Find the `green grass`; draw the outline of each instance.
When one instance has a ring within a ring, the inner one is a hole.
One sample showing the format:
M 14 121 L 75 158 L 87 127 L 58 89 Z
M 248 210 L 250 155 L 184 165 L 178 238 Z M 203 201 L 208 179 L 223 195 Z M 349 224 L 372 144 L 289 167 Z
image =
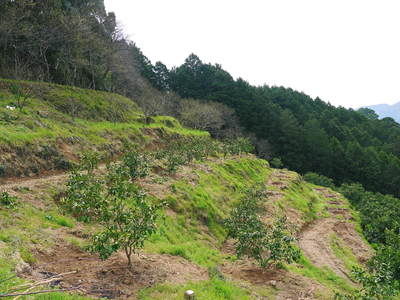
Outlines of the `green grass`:
M 222 163 L 210 162 L 204 162 L 209 170 L 205 171 L 201 170 L 193 171 L 195 176 L 198 180 L 195 184 L 186 178 L 175 182 L 172 186 L 171 192 L 166 198 L 170 208 L 176 212 L 177 216 L 168 216 L 161 222 L 159 232 L 153 236 L 146 245 L 146 251 L 179 256 L 205 267 L 215 266 L 224 259 L 232 259 L 221 254 L 219 249 L 226 237 L 226 232 L 223 225 L 223 221 L 228 215 L 233 203 L 239 199 L 243 188 L 252 186 L 257 183 L 266 181 L 271 171 L 266 161 L 249 156 L 227 160 Z
M 342 260 L 347 270 L 351 271 L 353 267 L 355 267 L 359 266 L 359 263 L 356 257 L 351 250 L 336 234 L 332 234 L 331 237 L 331 248 L 336 256 L 341 260 Z
M 314 265 L 303 255 L 297 264 L 287 266 L 288 270 L 299 274 L 305 277 L 312 279 L 333 290 L 334 291 L 339 291 L 348 293 L 352 293 L 355 289 L 351 286 L 349 282 L 343 278 L 339 276 L 327 267 L 319 268 Z
M 18 81 L 0 79 L 0 146 L 5 154 L 0 157 L 0 177 L 6 177 L 37 174 L 45 170 L 54 169 L 66 170 L 83 153 L 89 151 L 99 152 L 107 156 L 115 156 L 120 154 L 125 143 L 138 144 L 144 147 L 154 141 L 158 144 L 169 137 L 178 135 L 203 136 L 210 133 L 184 128 L 175 118 L 162 116 L 151 118 L 146 118 L 143 113 L 132 100 L 116 94 L 45 83 Z M 24 87 L 31 86 L 33 91 L 28 103 L 22 110 L 10 110 L 7 106 L 15 106 L 16 100 L 14 95 L 10 93 L 9 88 L 13 83 Z M 71 103 L 77 103 L 79 109 L 72 110 Z M 20 153 L 16 157 L 13 153 Z
M 249 292 L 236 286 L 234 283 L 217 279 L 211 279 L 211 280 L 189 283 L 185 285 L 172 285 L 166 284 L 158 285 L 154 287 L 146 289 L 140 292 L 138 299 L 143 300 L 162 299 L 175 300 L 179 300 L 183 299 L 184 292 L 189 289 L 195 291 L 196 296 L 196 300 L 245 300 L 256 299 L 255 297 L 251 296 Z
M 300 182 L 301 183 L 296 182 L 291 184 L 285 192 L 285 196 L 281 199 L 279 205 L 283 208 L 289 206 L 295 209 L 300 212 L 304 221 L 310 222 L 321 217 L 327 217 L 326 204 L 327 200 L 317 192 L 313 190 L 312 186 L 304 181 Z
M 70 217 L 63 216 L 61 215 L 57 215 L 53 213 L 49 214 L 46 214 L 45 219 L 50 223 L 58 225 L 58 226 L 72 228 L 75 226 L 75 221 Z
M 187 129 L 181 126 L 177 120 L 171 117 L 154 117 L 152 123 L 146 124 L 144 114 L 133 101 L 120 95 L 97 91 L 44 83 L 8 80 L 0 79 L 0 144 L 5 143 L 11 145 L 21 145 L 43 141 L 49 142 L 59 138 L 80 138 L 94 144 L 105 143 L 113 136 L 117 138 L 133 136 L 143 137 L 142 128 L 162 129 L 167 133 L 173 133 L 185 135 L 208 135 L 208 132 Z M 15 99 L 8 89 L 11 84 L 26 86 L 31 85 L 33 89 L 32 95 L 23 111 L 6 109 L 6 106 L 14 106 Z M 68 106 L 71 101 L 79 102 L 79 109 L 75 112 Z
M 37 262 L 37 260 L 34 256 L 31 251 L 30 251 L 26 248 L 21 248 L 19 251 L 21 257 L 23 261 L 29 264 L 33 264 L 33 263 Z
M 221 262 L 223 258 L 222 254 L 218 250 L 212 242 L 214 238 L 200 231 L 196 224 L 190 224 L 183 223 L 172 217 L 167 216 L 161 223 L 158 232 L 152 236 L 145 246 L 145 251 L 179 256 L 205 267 L 209 266 L 213 266 Z
M 12 272 L 12 271 L 14 267 L 14 263 L 12 260 L 11 256 L 10 249 L 2 247 L 0 242 L 0 294 L 5 293 L 12 287 L 22 283 L 23 282 L 20 278 L 16 277 L 12 277 L 16 275 Z M 12 278 L 10 279 L 7 278 Z

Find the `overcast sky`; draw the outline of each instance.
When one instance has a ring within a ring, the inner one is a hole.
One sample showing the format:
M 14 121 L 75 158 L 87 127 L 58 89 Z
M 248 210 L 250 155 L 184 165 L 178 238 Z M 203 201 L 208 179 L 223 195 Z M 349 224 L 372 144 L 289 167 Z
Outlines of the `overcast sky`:
M 128 35 L 152 62 L 161 61 L 169 67 L 180 65 L 190 53 L 196 53 L 204 62 L 219 63 L 236 78 L 241 77 L 253 84 L 281 85 L 305 92 L 313 97 L 318 97 L 335 105 L 350 107 L 358 107 L 363 105 L 400 102 L 400 84 L 399 80 L 400 66 L 400 0 L 246 0 L 167 0 L 105 0 L 107 10 L 115 12 L 119 21 Z

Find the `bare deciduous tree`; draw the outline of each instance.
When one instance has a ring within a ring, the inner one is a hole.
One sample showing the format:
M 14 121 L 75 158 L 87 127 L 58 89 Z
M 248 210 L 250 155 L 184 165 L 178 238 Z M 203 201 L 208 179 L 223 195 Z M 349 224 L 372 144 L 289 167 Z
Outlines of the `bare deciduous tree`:
M 212 136 L 221 138 L 238 136 L 243 134 L 236 116 L 233 110 L 225 105 L 215 102 L 204 102 L 197 100 L 187 99 L 180 101 L 179 113 L 178 117 L 183 124 L 192 128 L 209 131 Z

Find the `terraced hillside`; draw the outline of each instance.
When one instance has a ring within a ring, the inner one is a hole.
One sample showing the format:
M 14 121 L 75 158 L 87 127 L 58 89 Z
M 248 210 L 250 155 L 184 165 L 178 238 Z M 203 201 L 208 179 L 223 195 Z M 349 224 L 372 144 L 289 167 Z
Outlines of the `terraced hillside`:
M 217 158 L 182 167 L 173 178 L 164 178 L 154 174 L 141 183 L 151 194 L 167 200 L 170 205 L 164 212 L 165 218 L 160 223 L 160 231 L 147 243 L 143 252 L 135 258 L 133 272 L 127 271 L 124 257 L 120 253 L 105 262 L 83 250 L 88 238 L 97 226 L 78 222 L 58 208 L 53 198 L 64 189 L 65 175 L 58 175 L 4 185 L 0 188 L 20 198 L 18 206 L 12 210 L 1 210 L 1 278 L 6 277 L 16 272 L 22 277 L 18 281 L 43 280 L 50 274 L 72 273 L 56 283 L 62 288 L 79 286 L 79 292 L 87 296 L 138 299 L 181 299 L 184 290 L 190 288 L 195 290 L 202 299 L 332 299 L 334 291 L 351 291 L 354 287 L 349 271 L 352 266 L 362 263 L 372 252 L 357 231 L 357 218 L 349 208 L 346 200 L 331 191 L 309 185 L 296 174 L 286 171 L 270 169 L 266 162 L 250 156 Z M 284 214 L 298 227 L 298 243 L 303 255 L 299 263 L 279 269 L 262 269 L 252 260 L 236 260 L 231 240 L 225 240 L 225 233 L 220 221 L 227 213 L 232 205 L 240 196 L 240 188 L 262 181 L 269 187 L 269 196 L 264 203 L 268 208 L 265 219 Z M 15 279 L 7 284 L 16 284 Z M 75 295 L 67 298 L 75 299 Z
M 199 135 L 208 133 L 182 128 L 178 122 L 172 118 L 159 116 L 154 118 L 147 118 L 133 101 L 116 94 L 44 83 L 25 82 L 0 79 L 0 178 L 13 177 L 22 177 L 38 175 L 44 172 L 68 169 L 72 162 L 76 161 L 80 154 L 88 150 L 106 153 L 111 157 L 119 153 L 123 144 L 127 142 L 149 145 L 154 141 L 161 143 L 163 138 L 176 134 L 183 135 Z M 23 103 L 26 96 L 26 104 L 20 110 L 18 103 Z
M 28 295 L 18 299 L 85 299 L 98 298 L 121 299 L 182 299 L 185 289 L 195 290 L 198 300 L 241 299 L 332 299 L 336 292 L 351 293 L 357 286 L 349 272 L 354 265 L 362 265 L 373 253 L 360 233 L 358 217 L 344 197 L 328 189 L 306 183 L 299 174 L 286 170 L 272 169 L 266 161 L 249 154 L 231 155 L 215 154 L 204 159 L 194 160 L 177 168 L 176 172 L 168 172 L 164 163 L 156 159 L 149 175 L 138 182 L 152 199 L 167 203 L 158 222 L 158 229 L 134 259 L 132 269 L 128 269 L 123 253 L 116 253 L 104 262 L 86 250 L 91 236 L 100 229 L 98 224 L 80 222 L 59 204 L 65 192 L 68 173 L 56 164 L 57 159 L 64 159 L 73 165 L 86 150 L 111 152 L 116 160 L 124 142 L 133 142 L 153 151 L 163 146 L 166 140 L 183 135 L 202 136 L 208 133 L 184 129 L 175 119 L 162 117 L 146 119 L 133 102 L 120 96 L 59 86 L 25 83 L 34 86 L 34 93 L 27 106 L 20 111 L 7 108 L 14 105 L 15 97 L 9 91 L 10 81 L 0 81 L 0 128 L 1 162 L 3 169 L 0 192 L 15 198 L 16 204 L 9 207 L 0 205 L 0 295 L 50 290 L 60 292 Z M 233 240 L 228 239 L 224 222 L 234 206 L 243 196 L 243 191 L 256 185 L 263 185 L 268 193 L 263 199 L 264 212 L 260 217 L 267 224 L 278 217 L 285 216 L 295 228 L 296 244 L 302 253 L 298 263 L 263 269 L 252 259 L 238 259 L 235 254 Z M 82 107 L 75 116 L 60 106 L 70 99 L 79 99 Z M 126 107 L 117 121 L 111 119 L 107 114 L 117 104 Z M 105 171 L 102 165 L 98 172 Z M 43 88 L 46 92 L 35 91 Z M 32 164 L 37 168 L 33 173 Z

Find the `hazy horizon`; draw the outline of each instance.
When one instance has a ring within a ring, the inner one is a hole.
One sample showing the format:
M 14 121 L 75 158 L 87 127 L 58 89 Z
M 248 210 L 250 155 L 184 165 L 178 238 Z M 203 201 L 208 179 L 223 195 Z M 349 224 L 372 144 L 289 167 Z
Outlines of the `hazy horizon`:
M 397 38 L 397 28 L 400 28 L 400 18 L 396 18 L 399 5 L 396 1 L 365 1 L 358 0 L 329 2 L 314 0 L 297 1 L 293 0 L 267 1 L 255 0 L 251 2 L 221 0 L 217 2 L 208 0 L 199 3 L 175 0 L 168 1 L 152 0 L 143 1 L 131 0 L 105 0 L 107 11 L 114 11 L 125 32 L 152 62 L 161 61 L 169 67 L 180 65 L 190 53 L 195 53 L 205 62 L 218 63 L 236 78 L 241 77 L 254 85 L 264 84 L 290 87 L 338 106 L 357 108 L 363 106 L 379 104 L 392 104 L 400 101 L 400 89 L 396 76 L 400 69 L 400 44 Z

